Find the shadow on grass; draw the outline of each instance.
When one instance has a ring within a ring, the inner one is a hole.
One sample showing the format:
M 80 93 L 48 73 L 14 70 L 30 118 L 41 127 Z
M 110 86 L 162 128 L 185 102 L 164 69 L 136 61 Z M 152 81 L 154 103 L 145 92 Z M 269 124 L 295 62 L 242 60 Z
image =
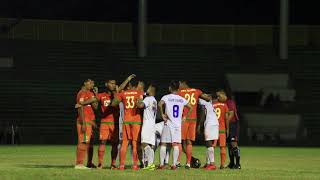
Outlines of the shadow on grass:
M 74 168 L 74 165 L 34 165 L 26 164 L 23 164 L 19 165 L 20 167 L 27 168 L 50 168 L 59 169 Z

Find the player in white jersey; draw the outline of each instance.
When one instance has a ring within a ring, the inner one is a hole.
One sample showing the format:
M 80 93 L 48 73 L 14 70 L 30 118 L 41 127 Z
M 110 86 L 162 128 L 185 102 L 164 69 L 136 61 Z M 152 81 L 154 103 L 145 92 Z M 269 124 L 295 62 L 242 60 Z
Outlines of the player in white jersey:
M 166 154 L 167 144 L 171 144 L 173 147 L 173 164 L 171 168 L 173 170 L 175 170 L 179 154 L 179 144 L 181 144 L 181 133 L 182 113 L 185 106 L 189 109 L 187 117 L 192 111 L 192 107 L 187 100 L 182 97 L 178 95 L 179 83 L 178 81 L 171 81 L 169 88 L 170 94 L 163 96 L 160 102 L 159 101 L 159 106 L 160 112 L 165 124 L 162 134 L 161 138 L 160 159 L 160 165 L 159 169 L 164 169 L 164 161 Z M 165 111 L 163 110 L 165 105 Z
M 216 115 L 212 102 L 208 102 L 201 99 L 199 99 L 199 104 L 204 106 L 206 111 L 205 110 L 206 118 L 204 124 L 204 129 L 205 127 L 204 133 L 207 149 L 207 162 L 206 166 L 205 166 L 207 170 L 215 170 L 216 168 L 214 161 L 214 147 L 213 145 L 214 141 L 218 139 L 219 135 L 219 122 Z
M 140 108 L 144 108 L 143 117 L 143 123 L 142 127 L 141 136 L 142 154 L 143 164 L 146 165 L 145 170 L 155 170 L 154 159 L 154 152 L 153 148 L 155 145 L 155 141 L 156 137 L 155 132 L 155 126 L 157 110 L 157 102 L 155 98 L 156 88 L 154 85 L 149 85 L 148 89 L 147 90 L 147 97 L 145 97 L 143 101 L 136 105 Z

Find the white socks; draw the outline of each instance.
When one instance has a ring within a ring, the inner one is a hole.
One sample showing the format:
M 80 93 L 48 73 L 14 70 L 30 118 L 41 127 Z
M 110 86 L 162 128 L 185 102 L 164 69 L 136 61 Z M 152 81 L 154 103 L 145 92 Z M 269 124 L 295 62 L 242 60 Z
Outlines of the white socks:
M 215 159 L 214 161 L 214 148 L 212 147 L 208 147 L 207 150 L 207 164 L 214 163 Z
M 160 165 L 163 166 L 164 164 L 164 163 L 166 156 L 166 145 L 161 145 L 160 148 Z
M 144 160 L 148 162 L 148 166 L 149 165 L 153 164 L 154 160 L 154 152 L 152 148 L 148 145 L 148 147 L 147 145 L 144 149 L 144 155 L 145 159 Z
M 165 164 L 169 164 L 169 160 L 170 156 L 171 146 L 167 146 L 166 152 L 165 163 Z
M 173 165 L 175 166 L 177 163 L 179 155 L 179 147 L 178 146 L 174 146 L 173 149 Z

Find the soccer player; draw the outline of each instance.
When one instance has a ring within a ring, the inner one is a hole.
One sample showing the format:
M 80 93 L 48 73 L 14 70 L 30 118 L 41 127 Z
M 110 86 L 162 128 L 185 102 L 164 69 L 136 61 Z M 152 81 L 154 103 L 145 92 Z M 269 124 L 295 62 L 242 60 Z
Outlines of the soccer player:
M 122 134 L 122 143 L 120 151 L 120 163 L 119 170 L 125 170 L 125 161 L 127 148 L 130 141 L 132 145 L 133 157 L 133 163 L 132 170 L 139 170 L 138 163 L 138 143 L 140 140 L 141 127 L 142 121 L 140 111 L 136 104 L 143 100 L 143 92 L 136 89 L 138 84 L 138 82 L 132 84 L 132 88 L 116 95 L 112 102 L 112 106 L 118 106 L 121 101 L 124 105 L 124 114 Z
M 228 136 L 229 132 L 229 121 L 228 112 L 229 112 L 227 104 L 218 100 L 216 97 L 216 95 L 213 96 L 215 96 L 213 99 L 213 104 L 217 117 L 219 121 L 219 137 L 218 141 L 215 141 L 214 145 L 215 147 L 218 143 L 220 147 L 220 169 L 222 169 L 225 167 L 226 153 L 226 137 Z
M 99 137 L 100 143 L 98 151 L 98 168 L 101 169 L 103 168 L 103 160 L 105 152 L 105 146 L 107 141 L 110 141 L 112 146 L 111 153 L 111 169 L 117 168 L 116 167 L 117 148 L 118 144 L 118 121 L 119 111 L 118 107 L 112 107 L 111 104 L 116 88 L 116 81 L 114 80 L 107 80 L 105 83 L 106 88 L 106 92 L 98 93 L 97 96 L 100 102 L 102 115 L 100 125 L 100 133 Z
M 103 160 L 105 152 L 105 146 L 107 141 L 110 141 L 112 146 L 111 153 L 111 169 L 116 169 L 116 160 L 118 152 L 119 136 L 119 125 L 118 127 L 119 121 L 119 106 L 116 107 L 110 106 L 116 92 L 121 90 L 128 84 L 130 80 L 136 76 L 132 74 L 121 84 L 119 89 L 116 84 L 116 80 L 109 79 L 105 82 L 106 92 L 98 93 L 97 97 L 100 102 L 101 106 L 102 116 L 100 126 L 100 135 L 99 137 L 100 143 L 98 151 L 98 162 L 99 160 L 98 168 L 101 169 L 103 168 Z
M 228 114 L 229 122 L 229 135 L 227 139 L 228 139 L 228 146 L 230 162 L 228 166 L 229 168 L 236 169 L 241 169 L 240 160 L 240 150 L 238 144 L 238 139 L 239 119 L 235 102 L 231 99 L 231 97 L 228 98 L 225 91 L 224 90 L 220 90 L 217 92 L 218 100 L 222 102 L 226 102 L 227 105 L 229 110 Z M 235 164 L 234 159 L 236 159 L 236 163 Z
M 156 92 L 156 87 L 153 85 L 149 85 L 149 86 L 147 90 L 147 97 L 141 102 L 137 104 L 139 108 L 144 108 L 143 115 L 143 122 L 141 134 L 142 152 L 143 159 L 148 162 L 143 162 L 143 163 L 148 166 L 143 169 L 147 170 L 155 170 L 154 159 L 154 153 L 153 148 L 155 145 L 155 126 L 157 110 L 157 102 L 154 96 L 155 96 Z
M 205 107 L 205 111 L 206 117 L 204 124 L 204 132 L 207 149 L 207 161 L 206 170 L 214 170 L 216 169 L 214 155 L 214 142 L 218 139 L 219 131 L 219 124 L 213 105 L 211 102 L 208 102 L 201 99 L 199 99 L 199 104 L 204 106 Z
M 78 92 L 76 102 L 77 100 L 78 108 L 77 129 L 78 136 L 78 140 L 76 162 L 75 169 L 88 169 L 90 168 L 84 166 L 83 163 L 86 153 L 88 149 L 88 145 L 90 144 L 90 140 L 92 136 L 92 126 L 95 126 L 95 115 L 93 110 L 91 104 L 97 101 L 97 100 L 92 90 L 94 86 L 94 81 L 90 80 L 92 79 L 88 79 L 84 81 L 83 88 Z
M 200 126 L 197 127 L 197 109 L 199 98 L 203 99 L 207 101 L 210 101 L 211 97 L 205 94 L 204 94 L 201 90 L 189 87 L 186 81 L 180 81 L 180 86 L 178 94 L 183 97 L 188 101 L 192 107 L 193 111 L 188 115 L 187 116 L 188 110 L 189 109 L 184 109 L 183 114 L 183 118 L 185 119 L 182 123 L 182 145 L 183 149 L 186 154 L 186 169 L 190 169 L 190 165 L 192 158 L 192 142 L 194 142 L 196 137 L 196 130 L 200 132 Z M 180 149 L 180 153 L 181 155 L 181 151 Z
M 173 147 L 173 164 L 171 168 L 172 170 L 176 169 L 177 162 L 179 154 L 179 144 L 181 144 L 181 128 L 183 108 L 185 107 L 188 109 L 187 118 L 192 112 L 192 107 L 190 103 L 184 98 L 178 95 L 179 85 L 179 81 L 171 81 L 169 88 L 170 94 L 163 96 L 158 106 L 159 106 L 160 112 L 165 124 L 163 130 L 161 139 L 160 158 L 160 165 L 159 169 L 164 169 L 164 160 L 166 156 L 166 152 L 167 144 L 171 144 Z M 163 106 L 165 106 L 165 112 L 163 107 Z

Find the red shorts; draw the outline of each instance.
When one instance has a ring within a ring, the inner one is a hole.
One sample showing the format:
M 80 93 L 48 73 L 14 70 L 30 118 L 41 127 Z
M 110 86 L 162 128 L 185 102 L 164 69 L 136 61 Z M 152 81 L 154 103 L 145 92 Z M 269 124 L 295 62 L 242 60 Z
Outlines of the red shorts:
M 122 139 L 124 140 L 127 140 L 140 141 L 141 127 L 141 125 L 139 124 L 124 124 L 123 127 L 122 132 L 123 130 L 122 137 L 123 135 Z
M 181 136 L 182 140 L 188 140 L 195 141 L 196 135 L 196 127 L 197 123 L 193 121 L 192 122 L 188 121 L 186 121 L 182 123 L 182 134 Z
M 86 127 L 86 128 L 85 132 L 82 132 L 82 125 L 78 123 L 77 122 L 77 127 L 78 139 L 78 143 L 89 143 L 91 139 L 92 135 L 92 125 L 87 124 Z
M 107 123 L 101 122 L 100 127 L 100 134 L 99 139 L 102 140 L 107 140 L 113 142 L 117 142 L 119 138 L 118 136 L 119 134 L 118 128 L 117 127 L 119 126 L 113 123 Z

